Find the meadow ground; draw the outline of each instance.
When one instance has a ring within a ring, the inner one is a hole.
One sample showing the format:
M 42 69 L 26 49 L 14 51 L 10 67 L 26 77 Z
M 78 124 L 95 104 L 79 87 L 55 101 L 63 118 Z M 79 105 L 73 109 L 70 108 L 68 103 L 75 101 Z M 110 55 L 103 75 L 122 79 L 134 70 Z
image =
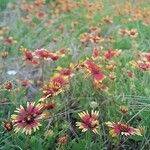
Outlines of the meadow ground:
M 0 125 L 0 150 L 92 150 L 150 150 L 150 0 L 0 0 Z

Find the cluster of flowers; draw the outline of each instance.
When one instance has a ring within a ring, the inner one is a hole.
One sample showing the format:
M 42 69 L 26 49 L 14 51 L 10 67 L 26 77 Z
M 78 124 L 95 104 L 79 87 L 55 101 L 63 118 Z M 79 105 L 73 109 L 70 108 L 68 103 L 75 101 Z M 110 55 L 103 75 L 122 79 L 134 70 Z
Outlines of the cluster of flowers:
M 30 2 L 30 3 L 24 0 L 25 1 L 22 1 L 20 8 L 24 13 L 25 11 L 27 15 L 26 16 L 22 16 L 22 21 L 26 22 L 26 23 L 32 27 L 35 27 L 36 24 L 33 22 L 32 18 L 33 16 L 40 20 L 42 19 L 42 20 L 46 18 L 46 14 L 44 10 L 45 0 L 36 0 L 32 2 Z
M 11 120 L 7 120 L 3 122 L 3 124 L 4 128 L 8 131 L 10 131 L 14 128 L 15 128 L 14 131 L 17 132 L 21 131 L 23 133 L 31 135 L 32 132 L 34 132 L 39 129 L 39 128 L 42 124 L 41 123 L 41 119 L 44 119 L 46 115 L 45 113 L 44 113 L 46 109 L 48 110 L 53 108 L 54 106 L 55 105 L 51 103 L 51 105 L 46 103 L 43 104 L 27 103 L 27 106 L 25 107 L 24 108 L 21 104 L 20 107 L 16 109 L 15 114 L 12 115 Z M 93 110 L 89 113 L 88 111 L 84 111 L 78 114 L 81 120 L 80 122 L 76 122 L 76 126 L 84 132 L 85 132 L 88 130 L 93 132 L 97 134 L 100 134 L 99 129 L 100 131 L 99 115 L 99 111 L 95 111 Z M 138 135 L 142 136 L 142 128 L 135 128 L 130 126 L 129 124 L 121 122 L 112 122 L 108 121 L 110 122 L 106 122 L 106 124 L 109 128 L 109 132 L 112 137 L 116 137 L 122 135 L 128 136 L 131 135 Z M 127 110 L 126 107 L 121 107 L 120 110 L 123 114 L 124 113 L 128 112 L 128 108 Z
M 119 32 L 120 35 L 123 36 L 127 36 L 132 38 L 136 38 L 138 36 L 138 32 L 137 29 L 130 29 L 132 30 L 126 29 L 120 29 Z
M 54 75 L 48 82 L 48 84 L 43 87 L 43 96 L 44 100 L 46 98 L 55 96 L 61 92 L 62 92 L 67 89 L 68 89 L 70 80 L 73 75 L 73 73 L 71 69 L 72 68 L 62 68 L 64 69 L 59 68 L 59 72 Z
M 53 100 L 49 101 L 48 102 L 48 98 L 51 98 L 55 96 L 61 92 L 68 88 L 70 79 L 73 75 L 73 73 L 71 69 L 69 68 L 58 68 L 58 73 L 57 73 L 49 80 L 47 85 L 44 85 L 43 90 L 43 97 L 40 99 L 38 104 L 28 102 L 26 107 L 23 107 L 21 104 L 19 109 L 18 107 L 15 112 L 17 114 L 12 115 L 11 120 L 8 120 L 3 122 L 3 126 L 9 131 L 10 131 L 14 128 L 12 127 L 16 128 L 13 130 L 16 132 L 21 131 L 26 134 L 29 134 L 29 136 L 32 132 L 33 131 L 35 132 L 41 125 L 40 120 L 44 118 L 46 118 L 48 110 L 50 110 L 54 108 L 56 104 Z M 8 90 L 11 90 L 12 88 L 12 83 L 10 82 L 8 82 L 4 84 L 4 88 Z M 22 84 L 25 85 L 23 84 L 27 85 L 26 84 L 25 80 Z
M 11 120 L 5 121 L 4 120 L 3 126 L 9 131 L 10 131 L 14 128 L 15 132 L 19 132 L 20 131 L 30 135 L 31 133 L 36 131 L 42 125 L 41 122 L 42 119 L 46 118 L 47 111 L 52 109 L 54 108 L 56 104 L 53 100 L 49 101 L 48 98 L 51 98 L 64 91 L 69 88 L 70 81 L 74 74 L 74 69 L 77 70 L 83 69 L 92 79 L 94 84 L 98 86 L 102 86 L 102 82 L 106 77 L 101 68 L 101 67 L 94 61 L 104 56 L 104 60 L 107 61 L 111 60 L 114 57 L 116 57 L 120 55 L 120 51 L 116 50 L 110 49 L 104 52 L 100 51 L 100 49 L 96 48 L 95 47 L 93 51 L 92 58 L 90 59 L 86 59 L 84 62 L 77 64 L 72 65 L 72 67 L 66 68 L 59 68 L 57 69 L 57 73 L 52 76 L 46 85 L 43 86 L 43 97 L 40 99 L 38 104 L 32 103 L 27 103 L 26 107 L 21 106 L 17 108 L 14 115 L 12 115 Z M 91 113 L 87 112 L 88 111 L 79 113 L 80 119 L 81 117 L 81 122 L 77 122 L 76 125 L 84 132 L 88 130 L 92 130 L 95 133 L 99 133 L 98 130 L 100 126 L 99 125 L 99 112 L 97 111 L 92 110 Z M 23 48 L 22 50 L 25 56 L 24 60 L 31 62 L 36 58 L 41 59 L 48 59 L 55 60 L 54 57 L 58 56 L 59 59 L 60 55 L 57 54 L 61 54 L 65 52 L 64 51 L 52 52 L 45 49 L 39 49 L 32 52 L 28 50 Z M 128 124 L 120 123 L 122 122 L 114 123 L 108 122 L 106 123 L 110 129 L 110 133 L 112 136 L 123 135 L 130 135 L 134 134 L 141 135 L 141 134 L 140 130 L 129 126 Z M 5 83 L 5 88 L 10 89 L 12 88 L 12 84 L 10 82 L 6 82 L 8 83 Z M 126 112 L 126 109 L 122 108 L 122 111 Z M 145 54 L 145 55 L 147 59 L 149 58 L 147 54 Z M 25 81 L 21 83 L 24 85 L 26 83 Z
M 91 43 L 95 43 L 96 44 L 104 40 L 102 38 L 100 35 L 100 29 L 97 27 L 91 27 L 89 30 L 89 32 L 84 32 L 86 33 L 81 34 L 80 39 L 81 43 L 86 44 Z
M 6 26 L 2 27 L 0 27 L 0 36 L 1 34 L 0 39 L 0 43 L 6 44 L 10 44 L 17 43 L 17 41 L 12 37 L 7 37 L 8 33 L 9 35 L 10 29 L 10 28 Z
M 62 0 L 64 1 L 60 0 L 57 0 L 57 1 L 56 5 L 52 6 L 54 7 L 53 10 L 54 8 L 54 13 L 56 16 L 62 13 L 64 13 L 72 11 L 79 7 L 79 4 L 77 2 L 69 0 Z
M 101 2 L 98 2 L 94 1 L 96 2 L 91 2 L 88 0 L 81 0 L 81 2 L 84 7 L 87 11 L 87 17 L 89 18 L 93 17 L 91 16 L 93 15 L 97 12 L 102 10 L 103 6 Z
M 130 62 L 134 67 L 141 69 L 145 71 L 149 71 L 150 69 L 150 53 L 148 53 L 140 52 L 139 54 L 138 52 L 138 56 L 137 60 L 134 60 Z
M 25 58 L 23 59 L 27 62 L 31 62 L 33 64 L 38 64 L 38 60 L 44 59 L 45 60 L 51 60 L 55 61 L 64 56 L 65 52 L 65 49 L 62 49 L 56 52 L 51 52 L 53 51 L 48 50 L 41 48 L 43 49 L 38 49 L 33 52 L 25 48 L 21 48 L 21 50 L 23 53 Z
M 100 128 L 99 121 L 99 113 L 98 111 L 94 111 L 92 110 L 90 114 L 88 111 L 84 111 L 80 113 L 79 114 L 80 119 L 81 117 L 81 122 L 76 122 L 76 124 L 79 128 L 80 130 L 81 128 L 82 132 L 84 132 L 88 130 L 90 130 L 94 132 L 95 133 L 99 133 L 98 129 Z M 109 128 L 110 129 L 109 132 L 112 137 L 116 137 L 120 135 L 126 135 L 124 136 L 135 135 L 140 135 L 140 136 L 142 135 L 140 129 L 132 127 L 127 124 L 121 122 L 117 122 L 117 123 L 112 122 L 108 121 L 110 122 L 106 122 L 106 124 Z
M 144 23 L 142 24 L 148 25 L 150 24 L 150 20 L 149 17 L 150 13 L 149 9 L 144 9 L 139 6 L 141 5 L 137 5 L 135 10 L 135 8 L 133 8 L 133 5 L 129 2 L 126 1 L 121 4 L 121 5 L 119 4 L 114 7 L 114 9 L 117 15 L 127 15 L 131 18 L 128 20 L 133 21 L 141 21 Z M 141 2 L 143 1 L 139 1 L 139 3 Z

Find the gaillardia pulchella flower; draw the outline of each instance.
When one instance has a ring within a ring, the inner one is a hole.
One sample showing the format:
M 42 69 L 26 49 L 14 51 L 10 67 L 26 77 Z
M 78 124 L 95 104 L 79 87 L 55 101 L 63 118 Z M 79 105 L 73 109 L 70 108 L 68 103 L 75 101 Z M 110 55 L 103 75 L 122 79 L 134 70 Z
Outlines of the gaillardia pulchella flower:
M 118 122 L 119 123 L 110 122 L 108 122 L 106 123 L 109 128 L 110 128 L 109 132 L 112 137 L 116 137 L 120 135 L 130 136 L 131 135 L 140 135 L 141 137 L 141 133 L 139 129 L 135 128 L 132 127 L 127 124 L 122 123 Z
M 13 113 L 12 118 L 15 123 L 14 128 L 15 126 L 15 132 L 22 131 L 23 133 L 31 135 L 32 131 L 34 131 L 34 133 L 37 129 L 38 130 L 41 125 L 40 120 L 46 115 L 44 114 L 43 114 L 41 110 L 42 110 L 42 106 L 39 104 L 35 105 L 35 103 L 29 103 L 28 101 L 27 106 L 25 109 L 21 104 L 19 109 L 18 107 L 16 111 L 14 111 L 18 114 L 14 114 Z
M 9 132 L 9 131 L 13 130 L 13 122 L 10 120 L 5 120 L 2 124 L 2 125 L 5 129 L 5 130 Z
M 81 117 L 81 122 L 76 122 L 76 126 L 80 127 L 78 128 L 81 129 L 83 133 L 84 132 L 88 130 L 92 130 L 94 133 L 98 133 L 99 123 L 98 119 L 99 115 L 99 112 L 97 111 L 93 111 L 93 109 L 89 115 L 89 113 L 87 110 L 86 112 L 84 111 L 80 113 L 79 112 L 80 119 Z

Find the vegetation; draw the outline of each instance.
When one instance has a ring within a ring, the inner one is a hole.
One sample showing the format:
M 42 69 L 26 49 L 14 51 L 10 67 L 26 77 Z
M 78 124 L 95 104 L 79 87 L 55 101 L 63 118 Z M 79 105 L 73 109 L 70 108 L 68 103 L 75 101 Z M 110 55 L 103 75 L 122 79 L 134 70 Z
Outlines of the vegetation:
M 89 150 L 150 150 L 150 144 L 150 73 L 150 37 L 150 7 L 147 0 L 131 0 L 129 1 L 109 0 L 13 0 L 0 0 L 0 95 L 0 149 L 5 150 Z

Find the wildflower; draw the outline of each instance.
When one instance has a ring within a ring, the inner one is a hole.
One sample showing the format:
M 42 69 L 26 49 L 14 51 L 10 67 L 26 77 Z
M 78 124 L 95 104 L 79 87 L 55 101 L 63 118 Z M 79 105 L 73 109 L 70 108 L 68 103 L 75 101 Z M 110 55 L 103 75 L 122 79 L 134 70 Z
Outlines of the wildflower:
M 56 61 L 61 57 L 55 53 L 51 53 L 53 52 L 49 53 L 49 58 L 54 61 Z
M 58 67 L 57 70 L 59 70 L 60 75 L 67 77 L 72 77 L 74 75 L 71 68 L 64 68 Z
M 99 120 L 98 122 L 99 112 L 97 111 L 93 111 L 93 109 L 89 115 L 88 111 L 84 112 L 86 111 L 84 111 L 80 113 L 79 112 L 80 119 L 81 117 L 81 122 L 76 122 L 76 126 L 80 127 L 78 128 L 82 130 L 82 132 L 84 132 L 88 130 L 90 130 L 94 132 L 94 133 L 98 133 L 97 129 L 99 128 Z
M 45 85 L 43 88 L 43 93 L 44 99 L 50 97 L 51 97 L 55 95 L 55 92 L 53 88 L 49 85 Z M 43 99 L 43 98 L 42 97 L 42 99 Z
M 72 70 L 78 71 L 84 68 L 85 66 L 83 62 L 79 62 L 81 63 L 73 64 L 71 62 L 70 66 Z
M 13 86 L 13 83 L 10 81 L 8 81 L 3 84 L 3 88 L 7 90 L 12 90 Z
M 105 123 L 107 124 L 107 125 L 110 129 L 110 131 L 109 132 L 112 137 L 115 137 L 121 135 L 129 136 L 132 135 L 140 135 L 141 136 L 140 130 L 136 128 L 134 128 L 132 127 L 127 124 L 122 123 L 118 122 L 119 123 L 110 122 Z
M 8 52 L 5 51 L 5 52 L 0 53 L 0 57 L 3 59 L 6 59 L 8 55 Z
M 32 131 L 34 132 L 39 129 L 40 125 L 41 127 L 40 119 L 41 119 L 46 115 L 41 112 L 41 110 L 42 106 L 39 104 L 35 105 L 35 103 L 29 103 L 28 101 L 26 108 L 24 108 L 21 104 L 19 109 L 18 107 L 16 111 L 15 111 L 17 114 L 12 115 L 12 119 L 14 120 L 15 124 L 14 128 L 15 132 L 22 131 L 23 133 L 31 135 Z
M 33 65 L 37 65 L 38 63 L 38 61 L 36 60 L 33 52 L 26 48 L 21 47 L 23 48 L 19 49 L 21 50 L 24 56 L 24 59 L 22 59 L 26 62 L 29 62 L 33 64 Z
M 1 37 L 0 41 L 5 44 L 11 44 L 16 43 L 18 42 L 11 37 L 6 38 L 2 37 Z
M 150 62 L 150 53 L 145 53 L 144 57 L 145 55 L 145 61 Z
M 10 32 L 10 28 L 6 26 L 2 27 L 0 27 L 0 35 L 3 34 L 9 33 Z
M 35 16 L 39 19 L 44 19 L 46 16 L 45 12 L 41 11 L 37 11 L 39 12 L 36 12 Z
M 92 76 L 94 80 L 94 81 L 98 82 L 102 82 L 105 78 L 105 76 L 101 71 L 99 65 L 98 65 L 94 63 L 90 60 L 86 60 L 84 64 L 86 68 L 90 75 L 92 75 Z
M 68 49 L 63 49 L 65 48 L 61 49 L 57 51 L 58 55 L 65 55 L 68 51 Z
M 54 90 L 56 90 L 56 91 L 62 88 L 64 88 L 62 87 L 68 83 L 66 82 L 68 82 L 64 76 L 60 75 L 56 75 L 52 78 L 51 83 L 51 84 Z
M 129 111 L 128 107 L 123 105 L 124 106 L 120 106 L 120 110 L 119 108 L 120 112 L 122 112 L 124 114 L 125 114 Z
M 24 80 L 20 81 L 21 86 L 25 86 L 26 87 L 31 85 L 33 83 L 29 80 Z
M 90 35 L 89 41 L 92 43 L 98 44 L 99 42 L 103 40 L 100 36 L 96 35 L 92 35 L 91 37 Z
M 112 59 L 112 58 L 120 55 L 121 51 L 120 50 L 116 50 L 110 49 L 104 53 L 104 56 L 106 60 L 108 60 Z
M 96 44 L 104 40 L 100 37 L 100 35 L 94 33 L 96 32 L 94 29 L 94 32 L 88 33 L 84 33 L 80 35 L 80 41 L 85 44 L 91 43 L 95 43 Z
M 25 60 L 28 61 L 32 61 L 33 59 L 33 53 L 30 51 L 26 51 L 24 52 L 25 58 Z
M 89 34 L 88 33 L 84 33 L 80 35 L 80 41 L 83 43 L 88 43 L 89 39 Z
M 107 70 L 112 71 L 117 68 L 117 64 L 113 63 L 106 65 L 106 69 L 109 69 Z
M 36 6 L 40 6 L 45 4 L 45 0 L 35 0 L 34 3 Z
M 138 35 L 138 33 L 136 29 L 132 29 L 128 31 L 128 36 L 132 38 L 136 38 Z
M 100 54 L 100 49 L 96 48 L 93 49 L 92 59 L 94 60 L 98 59 L 98 58 Z
M 41 48 L 43 49 L 37 49 L 34 53 L 34 54 L 37 58 L 44 59 L 50 59 L 54 61 L 58 60 L 60 57 L 56 54 L 48 50 Z
M 108 24 L 112 24 L 113 22 L 111 17 L 107 16 L 106 15 L 103 19 L 104 22 Z
M 55 108 L 56 104 L 54 101 L 48 102 L 44 101 L 46 102 L 43 103 L 44 109 L 49 110 L 51 110 Z
M 110 79 L 114 81 L 115 79 L 116 81 L 116 77 L 114 73 L 111 73 L 109 76 Z
M 128 70 L 127 73 L 127 74 L 129 78 L 133 78 L 135 76 L 134 73 Z
M 145 62 L 140 60 L 136 61 L 132 61 L 130 62 L 132 66 L 133 65 L 135 67 L 143 70 L 146 71 L 150 70 L 150 63 L 149 62 Z
M 50 55 L 50 51 L 47 50 L 42 48 L 43 49 L 39 49 L 35 50 L 34 55 L 38 57 L 39 58 L 44 59 L 48 59 Z
M 67 144 L 69 136 L 67 135 L 69 134 L 66 134 L 64 135 L 60 137 L 59 136 L 58 143 L 58 144 L 63 145 Z
M 30 12 L 31 13 L 34 7 L 32 4 L 29 4 L 25 2 L 24 1 L 21 5 L 20 9 L 21 7 L 21 11 L 22 10 L 29 13 Z
M 4 128 L 8 131 L 11 131 L 13 128 L 13 124 L 11 120 L 5 120 L 2 124 Z
M 128 34 L 128 30 L 126 29 L 121 29 L 118 31 L 121 36 L 127 36 Z
M 47 85 L 45 85 L 43 89 L 44 97 L 46 98 L 51 97 L 58 94 L 63 91 L 64 91 L 65 88 L 68 88 L 68 78 L 60 74 L 55 74 L 57 75 L 54 75 Z
M 108 87 L 107 86 L 100 83 L 100 84 L 96 82 L 94 82 L 94 86 L 98 89 L 102 91 L 108 91 Z

